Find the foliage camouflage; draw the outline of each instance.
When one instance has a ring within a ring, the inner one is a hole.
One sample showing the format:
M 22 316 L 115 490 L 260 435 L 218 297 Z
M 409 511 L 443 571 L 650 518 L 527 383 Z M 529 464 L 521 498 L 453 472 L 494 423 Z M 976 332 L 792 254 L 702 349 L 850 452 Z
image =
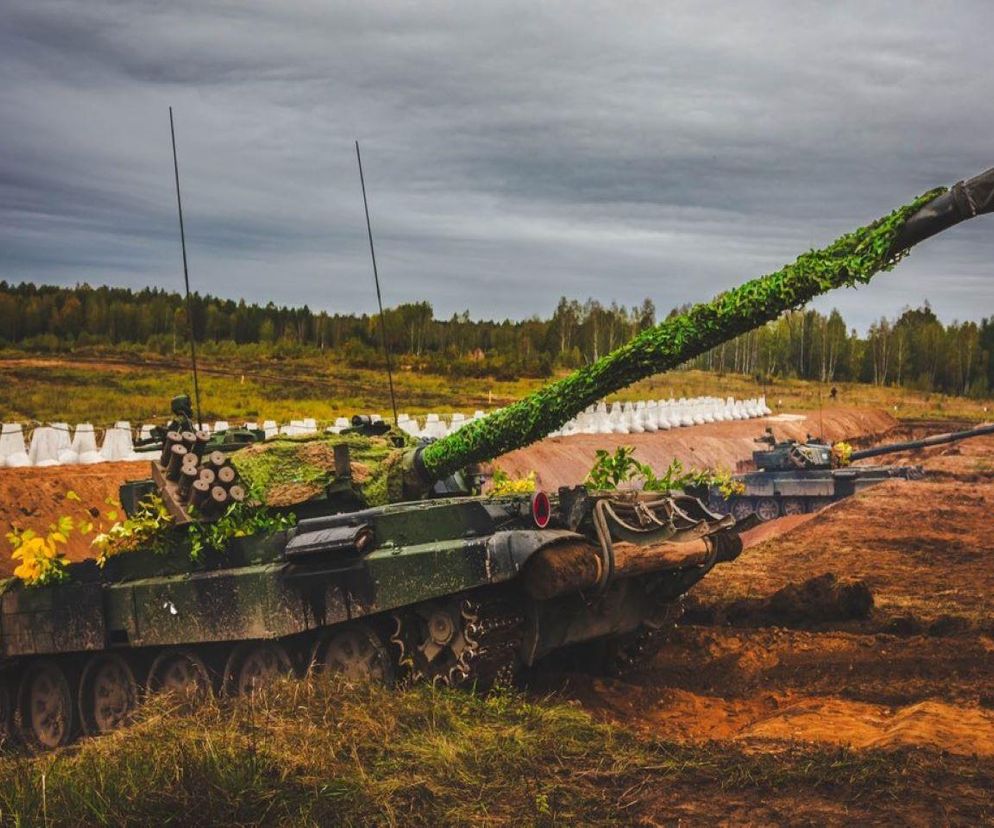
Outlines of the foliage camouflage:
M 292 527 L 296 522 L 294 515 L 274 512 L 266 506 L 242 502 L 231 504 L 220 519 L 212 522 L 203 522 L 195 521 L 189 525 L 187 532 L 190 560 L 199 563 L 203 558 L 204 550 L 210 550 L 223 554 L 234 539 L 253 536 L 268 537 Z
M 613 453 L 603 449 L 596 450 L 596 459 L 583 484 L 594 491 L 605 491 L 623 489 L 636 489 L 666 493 L 701 487 L 714 487 L 727 496 L 737 493 L 742 487 L 734 482 L 729 471 L 706 469 L 685 471 L 680 459 L 674 458 L 662 475 L 658 475 L 649 465 L 641 463 L 634 456 L 635 446 L 618 446 Z
M 231 455 L 231 462 L 254 496 L 267 506 L 279 507 L 295 505 L 322 494 L 327 487 L 335 482 L 334 446 L 349 445 L 353 484 L 369 506 L 380 505 L 398 499 L 399 492 L 390 492 L 390 473 L 399 453 L 392 440 L 398 436 L 396 432 L 380 437 L 367 437 L 355 435 L 321 435 L 302 437 L 280 437 L 241 449 Z M 411 440 L 403 435 L 406 442 Z
M 795 262 L 774 273 L 750 281 L 647 330 L 603 358 L 482 419 L 470 422 L 457 432 L 426 447 L 421 458 L 429 476 L 438 479 L 470 463 L 481 462 L 535 441 L 561 426 L 576 413 L 613 392 L 651 374 L 669 370 L 727 340 L 777 318 L 782 312 L 800 307 L 818 295 L 840 286 L 867 282 L 878 272 L 891 269 L 904 254 L 890 248 L 904 222 L 924 205 L 946 191 L 938 187 L 873 223 L 843 236 L 824 249 L 803 254 Z

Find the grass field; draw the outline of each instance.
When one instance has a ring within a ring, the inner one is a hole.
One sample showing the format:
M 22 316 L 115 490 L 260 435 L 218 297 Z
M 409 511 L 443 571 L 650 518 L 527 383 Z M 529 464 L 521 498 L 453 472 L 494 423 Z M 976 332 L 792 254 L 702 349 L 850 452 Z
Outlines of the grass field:
M 684 805 L 701 822 L 744 806 L 762 809 L 766 798 L 825 792 L 859 809 L 878 800 L 914 799 L 937 771 L 920 753 L 862 752 L 796 746 L 771 755 L 706 744 L 691 746 L 638 738 L 625 730 L 598 723 L 575 706 L 553 698 L 535 700 L 511 691 L 484 696 L 420 686 L 395 692 L 372 686 L 351 687 L 320 679 L 281 682 L 248 700 L 212 701 L 190 711 L 176 698 L 158 698 L 142 708 L 135 726 L 50 757 L 0 759 L 0 805 L 5 823 L 20 825 L 102 824 L 255 825 L 452 825 L 655 824 Z M 948 758 L 941 766 L 942 782 L 971 788 L 981 784 L 975 764 Z M 704 785 L 713 793 L 703 800 L 698 793 Z
M 109 425 L 122 418 L 135 424 L 163 418 L 168 412 L 168 401 L 173 395 L 193 389 L 189 371 L 179 363 L 96 359 L 87 362 L 0 352 L 0 421 L 40 422 L 61 421 Z M 310 416 L 324 423 L 360 412 L 389 413 L 389 392 L 384 372 L 350 368 L 325 360 L 307 359 L 245 364 L 207 359 L 202 363 L 200 382 L 204 420 L 226 419 L 233 422 L 273 420 L 281 422 Z M 698 371 L 673 371 L 640 382 L 611 397 L 620 400 L 714 395 L 747 398 L 765 394 L 773 410 L 809 410 L 831 405 L 830 384 L 790 380 L 761 385 L 745 375 L 716 375 Z M 394 377 L 399 410 L 409 413 L 488 410 L 511 402 L 543 385 L 544 380 L 524 379 L 511 382 L 482 378 L 453 378 L 401 369 Z M 987 420 L 993 402 L 872 385 L 836 383 L 839 404 L 885 408 L 901 418 Z

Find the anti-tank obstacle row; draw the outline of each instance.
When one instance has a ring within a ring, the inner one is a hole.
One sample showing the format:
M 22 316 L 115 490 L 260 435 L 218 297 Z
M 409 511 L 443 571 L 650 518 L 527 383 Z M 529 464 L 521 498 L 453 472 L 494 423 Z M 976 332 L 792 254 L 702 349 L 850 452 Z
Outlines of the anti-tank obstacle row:
M 137 451 L 130 424 L 126 421 L 119 421 L 103 430 L 102 444 L 98 447 L 97 430 L 91 423 L 80 423 L 73 429 L 65 422 L 36 426 L 27 434 L 21 423 L 0 424 L 0 468 L 41 467 L 123 461 L 144 461 L 149 459 L 147 452 Z M 772 413 L 764 397 L 745 400 L 698 397 L 689 399 L 645 400 L 592 406 L 549 436 L 570 436 L 574 434 L 624 434 L 661 431 L 706 423 L 762 417 Z M 439 439 L 456 432 L 468 423 L 483 418 L 486 413 L 479 409 L 471 415 L 428 413 L 422 420 L 403 413 L 398 416 L 398 427 L 413 437 Z M 245 422 L 244 429 L 264 431 L 267 440 L 279 436 L 300 437 L 320 433 L 316 419 L 305 418 L 280 426 L 273 420 L 264 421 L 260 429 L 255 422 Z M 336 434 L 352 426 L 349 418 L 339 417 L 323 431 Z M 217 421 L 201 430 L 208 435 L 222 433 L 231 428 L 229 421 Z M 152 437 L 154 427 L 148 423 L 139 430 L 138 445 Z M 379 414 L 369 414 L 369 419 L 374 423 L 383 419 Z
M 661 400 L 642 400 L 631 402 L 600 403 L 589 407 L 547 437 L 561 437 L 582 434 L 627 434 L 660 431 L 709 423 L 750 419 L 767 416 L 773 413 L 767 404 L 765 396 L 740 401 L 733 398 L 702 397 Z M 455 433 L 469 422 L 481 419 L 485 416 L 483 411 L 477 411 L 469 418 L 459 413 L 450 414 L 448 423 L 438 413 L 430 413 L 425 416 L 423 425 L 416 419 L 404 413 L 398 415 L 398 426 L 413 437 L 439 439 Z M 343 417 L 327 430 L 336 434 L 349 425 Z

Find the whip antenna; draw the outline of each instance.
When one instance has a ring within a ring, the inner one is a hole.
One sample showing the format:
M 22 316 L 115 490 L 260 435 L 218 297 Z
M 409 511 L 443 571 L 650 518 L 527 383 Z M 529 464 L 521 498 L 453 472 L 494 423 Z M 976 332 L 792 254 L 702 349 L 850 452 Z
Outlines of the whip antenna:
M 170 105 L 169 112 L 177 202 L 181 240 L 183 267 L 189 332 L 196 413 L 198 428 L 202 426 L 195 342 L 193 308 L 189 282 L 186 245 L 180 190 L 176 144 L 172 107 Z
M 390 352 L 388 348 L 384 313 L 383 308 L 372 234 L 360 152 L 358 140 L 355 140 L 355 146 L 360 177 L 371 257 L 379 311 L 382 342 L 385 357 L 391 403 L 395 426 L 398 424 L 398 416 L 392 376 L 392 368 Z

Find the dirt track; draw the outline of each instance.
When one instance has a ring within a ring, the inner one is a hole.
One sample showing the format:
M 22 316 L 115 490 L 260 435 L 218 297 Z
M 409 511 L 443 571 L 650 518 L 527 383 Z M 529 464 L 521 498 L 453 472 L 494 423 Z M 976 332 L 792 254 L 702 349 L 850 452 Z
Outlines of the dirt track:
M 994 816 L 994 438 L 985 438 L 901 458 L 921 463 L 935 474 L 920 482 L 892 481 L 799 521 L 777 536 L 778 522 L 762 527 L 768 539 L 748 548 L 736 562 L 717 568 L 691 593 L 687 612 L 650 666 L 618 680 L 572 672 L 546 678 L 599 716 L 649 735 L 710 747 L 736 746 L 775 757 L 794 746 L 865 751 L 867 766 L 911 756 L 927 770 L 912 802 L 849 802 L 843 790 L 798 793 L 762 788 L 744 797 L 709 790 L 707 809 L 689 793 L 676 795 L 672 808 L 696 820 L 704 814 L 737 814 L 744 821 L 916 824 L 977 824 Z M 786 586 L 828 572 L 862 580 L 873 592 L 876 605 L 867 619 L 787 626 L 786 618 L 741 616 L 740 607 Z

